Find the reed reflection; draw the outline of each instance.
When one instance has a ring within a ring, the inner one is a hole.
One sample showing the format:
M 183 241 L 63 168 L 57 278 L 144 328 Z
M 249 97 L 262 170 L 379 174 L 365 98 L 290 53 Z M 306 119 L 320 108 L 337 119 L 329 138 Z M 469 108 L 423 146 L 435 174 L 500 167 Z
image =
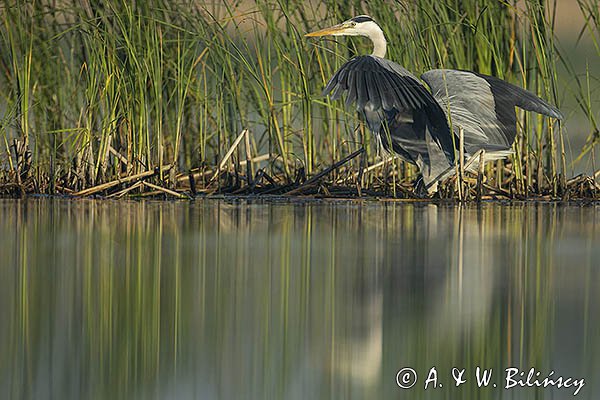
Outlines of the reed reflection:
M 448 373 L 454 365 L 469 369 L 479 365 L 501 370 L 510 366 L 558 370 L 585 377 L 589 383 L 577 397 L 590 398 L 597 394 L 599 322 L 593 307 L 598 301 L 598 208 L 533 205 L 467 207 L 389 203 L 231 203 L 211 201 L 191 203 L 34 200 L 0 202 L 0 266 L 0 315 L 5 322 L 0 328 L 0 390 L 10 398 L 154 398 L 275 399 L 395 397 L 437 398 L 455 395 Z M 422 372 L 435 365 L 444 375 L 445 387 L 435 392 L 418 389 L 404 393 L 395 385 L 394 375 L 404 365 Z M 496 398 L 550 398 L 564 392 L 541 389 L 492 392 Z M 482 398 L 481 390 L 467 384 L 460 393 L 465 398 Z

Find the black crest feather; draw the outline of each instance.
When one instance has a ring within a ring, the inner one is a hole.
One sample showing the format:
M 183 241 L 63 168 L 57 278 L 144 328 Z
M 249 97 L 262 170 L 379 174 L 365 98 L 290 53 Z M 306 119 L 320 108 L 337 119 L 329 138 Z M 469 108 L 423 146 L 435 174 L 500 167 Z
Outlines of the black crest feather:
M 361 16 L 357 16 L 351 19 L 351 21 L 358 23 L 361 23 L 370 21 L 374 21 L 370 16 L 366 15 L 359 15 Z

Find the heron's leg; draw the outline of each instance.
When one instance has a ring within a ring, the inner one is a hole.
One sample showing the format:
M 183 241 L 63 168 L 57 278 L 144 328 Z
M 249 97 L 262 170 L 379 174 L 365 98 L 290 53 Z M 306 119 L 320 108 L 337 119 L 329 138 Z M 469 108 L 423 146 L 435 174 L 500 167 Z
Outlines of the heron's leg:
M 363 150 L 360 156 L 359 163 L 359 169 L 356 182 L 358 195 L 360 197 L 362 197 L 362 183 L 364 172 L 364 171 L 367 167 L 367 157 L 366 150 L 363 143 L 362 150 Z
M 413 191 L 415 195 L 419 198 L 424 198 L 428 197 L 428 192 L 424 180 L 423 176 L 420 172 L 417 177 L 413 182 Z

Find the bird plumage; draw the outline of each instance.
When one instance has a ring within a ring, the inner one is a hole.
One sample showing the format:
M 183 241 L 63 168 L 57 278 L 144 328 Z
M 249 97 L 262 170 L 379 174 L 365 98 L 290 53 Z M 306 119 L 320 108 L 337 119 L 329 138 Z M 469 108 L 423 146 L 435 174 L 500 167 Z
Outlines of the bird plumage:
M 454 160 L 454 145 L 444 111 L 428 90 L 408 71 L 392 61 L 371 55 L 354 57 L 342 66 L 330 80 L 323 91 L 324 95 L 330 94 L 333 100 L 339 99 L 343 93 L 347 92 L 346 105 L 355 104 L 357 111 L 363 114 L 372 132 L 377 135 L 386 150 L 395 152 L 411 163 L 416 163 L 419 156 L 425 160 L 428 156 L 424 146 L 427 132 L 445 154 L 449 166 Z
M 311 33 L 306 36 L 340 35 L 363 36 L 369 37 L 374 45 L 374 54 L 354 57 L 343 65 L 328 82 L 323 92 L 335 101 L 347 91 L 346 106 L 355 105 L 356 109 L 364 116 L 370 129 L 386 150 L 395 153 L 407 161 L 417 165 L 430 192 L 437 190 L 437 182 L 453 174 L 459 129 L 463 131 L 465 155 L 469 158 L 484 149 L 486 155 L 484 161 L 508 157 L 516 136 L 516 106 L 561 120 L 563 116 L 558 109 L 528 91 L 497 78 L 469 71 L 439 69 L 426 72 L 420 77 L 430 88 L 431 92 L 410 72 L 396 63 L 384 58 L 386 51 L 386 40 L 380 27 L 368 16 L 363 15 L 326 29 Z
M 433 96 L 439 103 L 454 127 L 455 134 L 458 128 L 464 128 L 465 146 L 467 153 L 473 153 L 480 149 L 489 150 L 485 146 L 491 146 L 490 150 L 500 147 L 510 148 L 516 137 L 516 118 L 515 107 L 560 119 L 564 118 L 556 107 L 550 105 L 531 92 L 497 78 L 473 72 L 447 69 L 437 69 L 423 73 L 421 77 L 431 89 Z

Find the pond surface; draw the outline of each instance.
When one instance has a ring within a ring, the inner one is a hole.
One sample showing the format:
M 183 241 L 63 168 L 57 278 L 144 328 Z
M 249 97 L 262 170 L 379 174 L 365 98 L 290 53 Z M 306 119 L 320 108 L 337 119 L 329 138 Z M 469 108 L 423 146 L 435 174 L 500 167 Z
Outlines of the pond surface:
M 200 200 L 193 203 L 32 199 L 0 201 L 0 399 L 507 399 L 549 399 L 600 398 L 600 206 L 570 207 L 551 204 L 459 206 L 368 202 L 327 202 L 258 204 Z M 490 381 L 478 388 L 477 367 L 492 371 Z M 555 381 L 546 387 L 518 387 L 518 383 L 540 385 L 548 376 Z M 408 390 L 397 385 L 411 386 L 411 369 L 415 371 L 418 382 Z

